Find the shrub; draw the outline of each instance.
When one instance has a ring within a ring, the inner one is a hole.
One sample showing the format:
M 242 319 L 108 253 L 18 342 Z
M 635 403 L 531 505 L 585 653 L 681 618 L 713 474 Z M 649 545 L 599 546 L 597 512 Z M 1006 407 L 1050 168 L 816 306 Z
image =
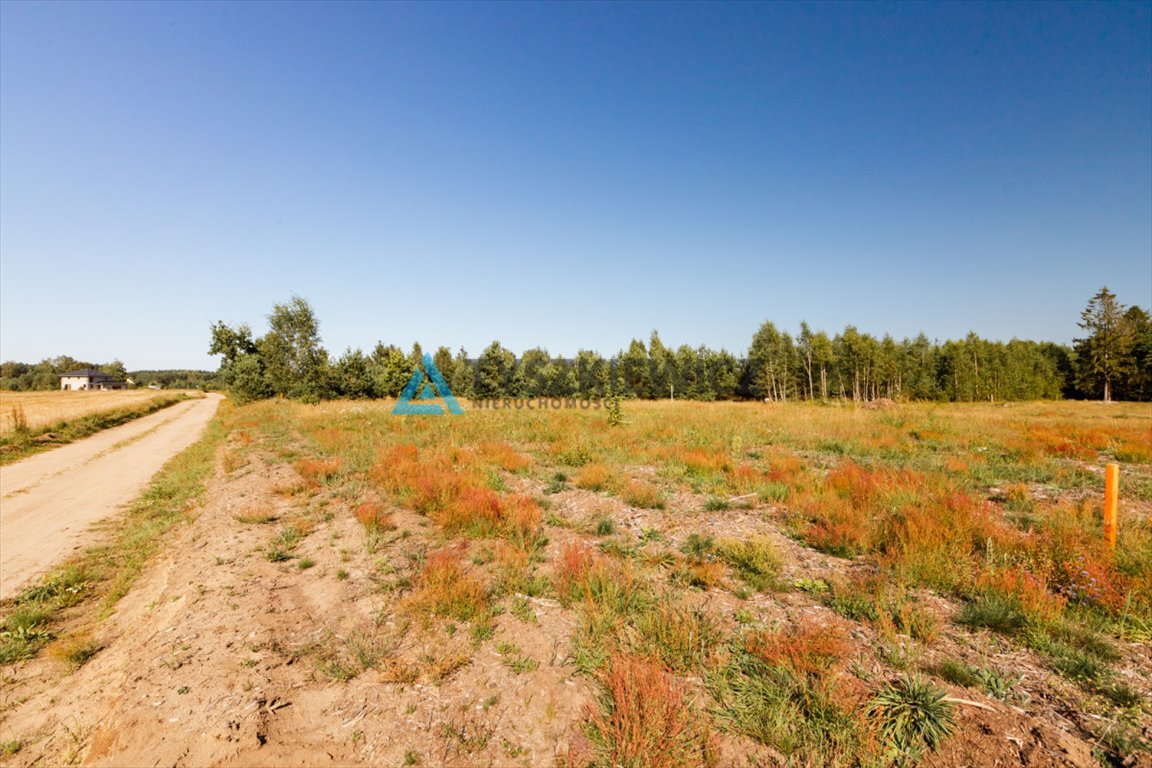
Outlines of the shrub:
M 608 416 L 608 426 L 615 427 L 621 426 L 625 423 L 621 403 L 621 399 L 617 396 L 609 397 L 605 402 L 605 406 Z

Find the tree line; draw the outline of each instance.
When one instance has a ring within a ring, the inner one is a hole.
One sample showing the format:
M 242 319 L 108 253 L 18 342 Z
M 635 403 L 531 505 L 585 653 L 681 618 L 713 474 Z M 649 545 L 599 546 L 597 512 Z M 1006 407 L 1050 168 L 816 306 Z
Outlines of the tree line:
M 192 370 L 146 370 L 128 371 L 120 360 L 99 364 L 79 360 L 67 355 L 42 359 L 39 363 L 28 363 L 9 361 L 0 364 L 0 390 L 19 391 L 53 390 L 60 388 L 60 376 L 65 373 L 85 369 L 97 369 L 107 374 L 115 381 L 132 381 L 135 386 L 157 385 L 169 389 L 211 389 L 215 384 L 216 376 L 215 372 Z
M 850 325 L 835 335 L 813 330 L 804 322 L 795 336 L 767 321 L 755 332 L 745 357 L 703 346 L 666 347 L 655 330 L 646 341 L 634 338 L 627 348 L 608 358 L 594 351 L 581 350 L 572 358 L 553 356 L 538 346 L 519 355 L 495 340 L 474 359 L 463 349 L 438 348 L 431 356 L 457 398 L 630 397 L 645 399 L 681 398 L 705 401 L 747 399 L 775 401 L 840 399 L 862 402 L 881 398 L 962 402 L 1078 398 L 1152 400 L 1152 322 L 1146 309 L 1122 306 L 1106 287 L 1094 296 L 1080 317 L 1087 335 L 1070 346 L 1047 342 L 985 340 L 973 333 L 962 339 L 936 342 L 921 334 L 911 339 L 877 338 Z M 281 395 L 313 402 L 324 399 L 397 397 L 425 354 L 418 342 L 408 353 L 393 344 L 377 343 L 370 353 L 350 348 L 334 360 L 322 346 L 316 314 L 305 300 L 295 295 L 287 303 L 274 305 L 266 335 L 256 338 L 248 325 L 213 324 L 210 354 L 222 356 L 218 379 L 239 402 Z

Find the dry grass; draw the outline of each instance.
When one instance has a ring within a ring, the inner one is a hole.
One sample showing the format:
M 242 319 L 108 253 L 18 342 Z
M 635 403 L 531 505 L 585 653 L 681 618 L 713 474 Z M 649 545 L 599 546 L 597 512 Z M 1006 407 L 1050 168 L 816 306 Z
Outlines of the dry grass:
M 456 646 L 510 643 L 506 613 L 518 633 L 542 631 L 557 611 L 572 635 L 554 643 L 559 661 L 598 684 L 603 698 L 584 715 L 585 750 L 575 743 L 569 762 L 602 765 L 668 765 L 708 763 L 705 712 L 799 764 L 850 765 L 875 761 L 879 746 L 863 712 L 883 677 L 907 668 L 918 653 L 941 653 L 971 628 L 995 630 L 1051 661 L 1050 670 L 1076 681 L 1086 667 L 1078 654 L 1098 633 L 1138 637 L 1152 622 L 1152 467 L 1152 415 L 1145 406 L 1066 403 L 952 405 L 908 404 L 877 412 L 844 406 L 626 402 L 624 425 L 608 430 L 604 413 L 486 411 L 439 419 L 393 417 L 384 404 L 279 405 L 266 411 L 298 431 L 305 445 L 291 457 L 310 494 L 347 501 L 347 511 L 369 529 L 400 527 L 377 566 L 377 582 L 399 609 L 453 640 L 445 662 L 404 660 L 390 680 L 439 679 L 466 661 Z M 1116 554 L 1108 553 L 1100 534 L 1101 466 L 1113 460 L 1123 463 L 1122 525 Z M 783 625 L 769 606 L 799 604 Z M 465 638 L 454 622 L 470 623 Z
M 591 464 L 581 468 L 577 474 L 575 480 L 577 487 L 593 491 L 611 490 L 617 487 L 620 481 L 614 469 L 604 464 Z
M 295 462 L 295 467 L 298 473 L 306 480 L 312 483 L 321 483 L 329 480 L 339 472 L 343 461 L 339 458 L 327 459 L 304 458 Z
M 47 652 L 50 657 L 65 664 L 72 669 L 78 668 L 95 656 L 101 650 L 101 645 L 87 632 L 80 632 L 60 638 L 48 646 Z
M 140 389 L 136 390 L 97 391 L 78 391 L 0 392 L 0 435 L 6 435 L 14 431 L 16 426 L 13 415 L 22 412 L 27 428 L 33 431 L 56 423 L 115 409 L 144 403 L 162 394 L 154 390 Z
M 407 600 L 408 608 L 419 614 L 430 614 L 465 621 L 475 618 L 488 607 L 488 599 L 486 587 L 472 574 L 463 560 L 461 551 L 457 549 L 444 549 L 430 554 L 418 579 L 415 591 Z
M 629 480 L 621 490 L 621 498 L 630 505 L 641 508 L 656 509 L 663 509 L 666 505 L 666 500 L 663 493 L 654 485 L 645 481 Z

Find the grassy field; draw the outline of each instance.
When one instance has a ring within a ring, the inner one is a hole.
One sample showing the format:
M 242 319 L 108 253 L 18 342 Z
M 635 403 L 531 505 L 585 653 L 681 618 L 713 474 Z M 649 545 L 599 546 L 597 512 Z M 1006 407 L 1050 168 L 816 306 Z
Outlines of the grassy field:
M 136 390 L 102 391 L 58 391 L 20 392 L 0 391 L 0 436 L 10 435 L 22 420 L 29 430 L 36 431 L 53 424 L 70 421 L 98 413 L 138 405 L 149 401 L 161 394 L 154 390 L 141 389 Z
M 202 514 L 204 548 L 186 547 L 198 596 L 220 595 L 238 621 L 266 610 L 270 585 L 285 603 L 238 672 L 192 665 L 188 677 L 203 689 L 205 713 L 247 674 L 257 686 L 280 674 L 311 734 L 328 728 L 306 709 L 309 694 L 327 703 L 344 691 L 352 703 L 384 686 L 396 710 L 359 721 L 349 743 L 336 720 L 330 748 L 350 762 L 612 766 L 783 765 L 1003 765 L 1041 765 L 1052 750 L 1078 750 L 1076 759 L 1116 765 L 1148 749 L 1152 725 L 1152 410 L 1146 405 L 1063 403 L 963 405 L 904 404 L 872 410 L 847 406 L 624 402 L 623 424 L 612 426 L 604 410 L 469 411 L 460 417 L 393 416 L 384 402 L 265 402 L 223 410 L 213 437 L 219 469 Z M 20 631 L 25 612 L 60 594 L 107 605 L 127 590 L 96 565 L 130 559 L 112 551 L 16 600 L 4 622 L 9 658 L 25 658 L 56 636 L 51 623 Z M 1121 465 L 1121 524 L 1114 553 L 1101 538 L 1103 470 L 1110 461 Z M 218 627 L 220 604 L 207 599 L 203 610 L 189 603 L 182 626 Z M 236 638 L 220 637 L 218 653 L 233 655 Z M 79 591 L 49 588 L 58 582 L 85 584 Z
M 910 404 L 883 409 L 805 405 L 624 403 L 625 424 L 612 427 L 603 411 L 472 411 L 461 417 L 394 417 L 384 404 L 334 403 L 317 406 L 262 404 L 238 412 L 248 435 L 268 435 L 301 477 L 300 494 L 333 493 L 375 541 L 392 543 L 375 576 L 396 594 L 389 611 L 424 625 L 467 626 L 475 648 L 484 645 L 498 615 L 525 610 L 525 599 L 556 599 L 576 624 L 567 656 L 576 673 L 594 679 L 602 692 L 570 754 L 578 765 L 695 765 L 714 748 L 714 733 L 745 738 L 811 766 L 912 759 L 945 740 L 955 714 L 942 685 L 964 686 L 1009 701 L 1024 674 L 1007 664 L 957 650 L 973 643 L 1017 648 L 1078 692 L 1066 705 L 1111 724 L 1106 728 L 1085 727 L 1103 760 L 1136 750 L 1149 723 L 1147 647 L 1152 638 L 1152 408 L 1084 403 L 953 405 Z M 1101 540 L 1102 471 L 1108 461 L 1122 464 L 1122 524 L 1115 554 Z M 822 608 L 810 621 L 782 617 L 773 602 Z M 423 535 L 395 535 L 398 517 L 402 512 L 421 516 Z M 872 640 L 863 656 L 856 645 L 865 633 Z M 507 641 L 496 652 L 521 658 Z

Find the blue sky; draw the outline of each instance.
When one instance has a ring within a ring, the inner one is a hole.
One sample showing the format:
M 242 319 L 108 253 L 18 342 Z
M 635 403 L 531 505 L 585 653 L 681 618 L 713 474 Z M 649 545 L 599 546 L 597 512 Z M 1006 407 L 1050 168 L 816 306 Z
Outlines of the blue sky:
M 834 333 L 849 323 L 874 334 L 1072 340 L 1080 310 L 1102 284 L 1127 304 L 1152 305 L 1152 7 L 1149 3 L 681 4 L 0 3 L 0 8 L 0 358 L 31 361 L 60 353 L 97 361 L 119 357 L 131 368 L 216 366 L 206 353 L 212 321 L 249 322 L 260 333 L 272 304 L 299 293 L 313 304 L 329 351 L 385 343 L 463 346 L 474 355 L 495 338 L 516 351 L 538 345 L 567 356 L 583 346 L 609 354 L 658 328 L 666 345 L 703 344 L 742 353 L 762 320 L 795 332 L 801 320 Z

